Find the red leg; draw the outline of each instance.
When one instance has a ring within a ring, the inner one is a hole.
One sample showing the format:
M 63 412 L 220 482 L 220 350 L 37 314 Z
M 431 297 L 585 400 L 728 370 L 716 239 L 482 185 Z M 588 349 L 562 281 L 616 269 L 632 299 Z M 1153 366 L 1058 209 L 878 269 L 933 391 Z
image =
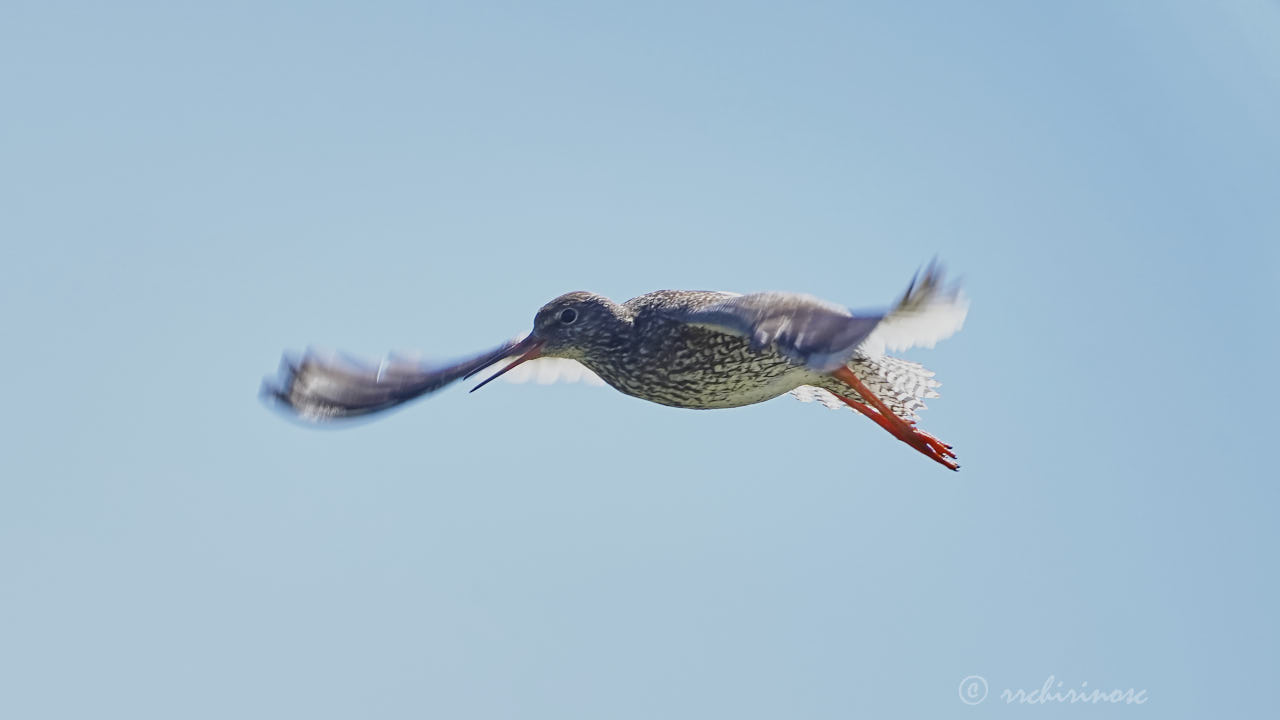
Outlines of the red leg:
M 880 412 L 864 403 L 859 402 L 843 396 L 836 395 L 836 397 L 853 409 L 869 418 L 891 434 L 898 436 L 899 434 L 898 428 L 883 416 Z
M 847 367 L 842 367 L 831 374 L 854 388 L 871 407 L 836 394 L 838 398 L 854 409 L 870 418 L 887 431 L 918 451 L 952 470 L 958 470 L 959 465 L 950 459 L 956 457 L 950 446 L 931 435 L 915 428 L 913 424 L 897 416 Z

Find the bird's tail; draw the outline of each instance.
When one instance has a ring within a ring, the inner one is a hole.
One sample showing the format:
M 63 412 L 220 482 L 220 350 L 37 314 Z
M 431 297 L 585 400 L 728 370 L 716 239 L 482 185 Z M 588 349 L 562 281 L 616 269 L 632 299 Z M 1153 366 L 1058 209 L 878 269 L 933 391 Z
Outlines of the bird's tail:
M 914 362 L 888 356 L 873 358 L 861 357 L 850 361 L 849 367 L 865 385 L 881 399 L 898 417 L 911 422 L 918 421 L 918 412 L 927 408 L 924 399 L 940 397 L 936 390 L 941 384 L 934 377 L 935 373 Z M 830 409 L 846 407 L 832 392 L 858 401 L 858 393 L 834 378 L 830 381 L 839 385 L 829 389 L 811 386 L 802 386 L 793 391 L 792 395 L 803 402 L 819 402 Z
M 869 388 L 878 393 L 896 414 L 905 419 L 917 420 L 916 413 L 927 408 L 923 400 L 940 396 L 936 389 L 942 384 L 934 378 L 935 374 L 918 363 L 888 356 L 881 357 L 861 363 L 866 366 L 867 373 L 859 372 L 859 376 L 870 375 L 873 381 L 878 381 L 887 387 L 882 388 L 869 384 Z M 890 399 L 894 399 L 897 403 L 889 403 Z M 855 373 L 860 369 L 855 366 Z

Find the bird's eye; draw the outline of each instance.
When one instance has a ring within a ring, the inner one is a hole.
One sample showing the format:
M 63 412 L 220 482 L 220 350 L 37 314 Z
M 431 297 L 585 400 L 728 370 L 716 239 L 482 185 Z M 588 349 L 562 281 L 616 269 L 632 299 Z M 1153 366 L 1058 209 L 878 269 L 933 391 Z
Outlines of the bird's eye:
M 559 314 L 558 318 L 561 323 L 567 325 L 574 323 L 578 317 L 578 312 L 572 308 L 566 308 Z

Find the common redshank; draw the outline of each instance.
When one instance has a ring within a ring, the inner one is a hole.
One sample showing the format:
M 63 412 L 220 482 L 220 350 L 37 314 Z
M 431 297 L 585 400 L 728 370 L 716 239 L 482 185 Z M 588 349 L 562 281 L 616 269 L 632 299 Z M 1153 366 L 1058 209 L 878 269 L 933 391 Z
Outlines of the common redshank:
M 538 310 L 531 333 L 484 353 L 441 367 L 390 358 L 374 366 L 311 352 L 297 360 L 285 359 L 279 377 L 265 381 L 262 394 L 309 421 L 324 421 L 378 413 L 437 390 L 505 360 L 511 360 L 472 391 L 526 362 L 580 364 L 607 384 L 628 395 L 677 408 L 716 409 L 755 404 L 789 392 L 803 400 L 852 408 L 919 452 L 953 471 L 959 468 L 953 448 L 917 427 L 917 412 L 925 407 L 923 399 L 937 397 L 935 375 L 919 364 L 884 354 L 917 346 L 930 347 L 961 329 L 969 304 L 956 285 L 945 285 L 941 268 L 933 262 L 921 272 L 889 311 L 858 313 L 808 295 L 772 291 L 742 295 L 728 292 L 666 290 L 649 293 L 620 304 L 590 292 L 572 292 L 556 298 Z

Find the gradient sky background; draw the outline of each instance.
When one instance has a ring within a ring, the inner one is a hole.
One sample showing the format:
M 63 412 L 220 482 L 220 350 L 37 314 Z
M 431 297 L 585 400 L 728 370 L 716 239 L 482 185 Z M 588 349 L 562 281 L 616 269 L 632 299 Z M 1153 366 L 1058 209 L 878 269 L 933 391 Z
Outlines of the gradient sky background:
M 0 448 L 0 716 L 11 718 L 810 718 L 984 716 L 1245 717 L 1273 713 L 1277 658 L 1276 291 L 1280 271 L 1280 5 L 1240 3 L 511 3 L 7 2 L 0 12 L 0 290 L 4 340 Z M 714 413 L 667 409 L 592 387 L 497 384 L 471 396 L 460 386 L 371 424 L 322 432 L 282 420 L 255 397 L 283 350 L 316 344 L 370 356 L 401 348 L 449 359 L 523 333 L 541 303 L 567 290 L 590 289 L 621 299 L 659 288 L 806 291 L 859 308 L 886 305 L 935 253 L 963 278 L 974 305 L 965 330 L 933 351 L 911 351 L 945 383 L 923 426 L 956 446 L 965 469 L 951 475 L 857 416 L 787 400 Z M 1000 689 L 1038 689 L 1051 674 L 1067 687 L 1147 689 L 1144 707 L 1005 707 Z M 961 704 L 957 685 L 971 673 L 986 677 L 992 695 L 976 709 Z

